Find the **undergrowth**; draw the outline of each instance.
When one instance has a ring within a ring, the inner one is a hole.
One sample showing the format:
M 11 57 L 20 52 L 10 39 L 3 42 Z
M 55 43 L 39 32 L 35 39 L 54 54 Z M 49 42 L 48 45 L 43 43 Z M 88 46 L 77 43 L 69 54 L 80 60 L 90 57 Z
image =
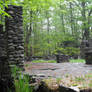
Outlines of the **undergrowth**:
M 29 77 L 23 74 L 22 75 L 21 69 L 17 68 L 19 67 L 14 66 L 11 70 L 12 71 L 12 75 L 14 79 L 15 92 L 32 92 L 32 88 L 29 87 Z M 11 92 L 11 91 L 10 90 L 10 92 Z

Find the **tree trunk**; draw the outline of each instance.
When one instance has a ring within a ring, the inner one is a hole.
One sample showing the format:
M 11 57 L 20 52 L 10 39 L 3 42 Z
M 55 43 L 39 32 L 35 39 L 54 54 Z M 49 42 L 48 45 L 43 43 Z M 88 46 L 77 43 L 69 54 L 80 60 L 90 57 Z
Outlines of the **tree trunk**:
M 27 30 L 26 31 L 28 32 L 26 32 L 25 45 L 25 52 L 27 57 L 29 57 L 30 54 L 29 54 L 29 48 L 28 47 L 31 35 L 32 31 L 32 10 L 30 13 L 30 28 L 29 30 L 27 25 Z M 30 52 L 31 50 L 32 51 L 32 46 L 31 46 L 30 50 L 31 48 Z M 31 56 L 32 54 L 32 52 L 31 52 Z
M 83 34 L 83 38 L 81 39 L 85 40 L 83 39 L 88 40 L 89 38 L 89 31 L 88 22 L 86 16 L 86 8 L 85 10 L 86 4 L 84 0 L 81 4 L 82 8 L 82 13 L 83 21 L 82 19 L 83 25 L 83 29 L 82 27 Z
M 50 27 L 50 23 L 49 16 L 49 12 L 47 10 L 46 12 L 47 24 L 47 33 L 49 37 Z M 50 46 L 48 49 L 48 55 L 50 55 Z M 50 41 L 48 37 L 48 44 L 50 44 Z
M 74 35 L 74 27 L 73 24 L 74 26 L 73 22 L 74 24 L 73 17 L 73 13 L 72 9 L 73 11 L 72 4 L 70 1 L 70 21 L 71 27 L 72 35 Z

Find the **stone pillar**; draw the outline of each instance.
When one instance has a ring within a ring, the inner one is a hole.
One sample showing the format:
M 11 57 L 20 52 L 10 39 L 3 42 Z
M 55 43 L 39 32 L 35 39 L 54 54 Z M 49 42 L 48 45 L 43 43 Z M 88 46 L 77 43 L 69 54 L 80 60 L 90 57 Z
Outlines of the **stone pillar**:
M 0 25 L 0 57 L 6 57 L 6 49 L 5 51 L 6 42 L 3 30 L 3 25 Z
M 85 47 L 86 47 L 90 46 L 88 44 L 88 40 L 83 40 L 81 43 L 80 50 L 80 54 L 81 58 L 85 59 Z
M 6 47 L 6 43 L 5 32 L 3 32 L 3 25 L 0 25 L 0 92 L 8 92 L 9 87 L 11 90 L 12 85 L 12 81 L 11 74 L 9 66 L 7 59 Z
M 88 46 L 85 47 L 85 56 L 86 64 L 92 64 L 92 39 L 89 39 L 88 42 Z
M 85 55 L 86 64 L 92 64 L 92 52 L 86 52 Z M 91 47 L 91 49 L 92 49 L 92 48 Z
M 8 60 L 10 64 L 17 64 L 15 65 L 21 66 L 24 60 L 24 46 L 23 35 L 24 37 L 23 28 L 23 24 L 22 11 L 22 7 L 21 6 L 17 6 L 9 5 L 8 8 L 5 9 L 6 11 L 11 17 L 6 17 L 5 19 L 5 23 L 7 34 L 7 50 Z
M 83 40 L 81 46 L 81 54 L 84 58 L 86 62 L 86 64 L 92 64 L 92 39 L 88 39 L 90 40 Z
M 3 76 L 6 76 L 4 75 L 7 64 L 6 63 L 6 59 L 7 57 L 5 47 L 6 44 L 4 43 L 6 42 L 4 38 L 3 25 L 0 25 L 0 79 L 3 79 Z

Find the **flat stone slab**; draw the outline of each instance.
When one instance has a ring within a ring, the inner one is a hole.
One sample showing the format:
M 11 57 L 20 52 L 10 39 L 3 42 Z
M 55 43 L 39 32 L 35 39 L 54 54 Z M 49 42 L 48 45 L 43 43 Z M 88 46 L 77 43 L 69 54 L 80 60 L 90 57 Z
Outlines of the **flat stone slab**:
M 87 65 L 83 63 L 37 63 L 25 62 L 25 73 L 33 76 L 40 77 L 46 77 L 61 78 L 63 76 L 69 75 L 74 76 L 82 76 L 89 73 L 92 73 L 92 65 Z

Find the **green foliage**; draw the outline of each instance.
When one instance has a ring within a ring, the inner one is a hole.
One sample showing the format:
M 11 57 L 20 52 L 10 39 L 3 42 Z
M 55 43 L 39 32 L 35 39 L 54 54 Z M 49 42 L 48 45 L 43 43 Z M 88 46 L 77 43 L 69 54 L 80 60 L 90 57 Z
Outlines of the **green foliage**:
M 36 63 L 56 63 L 56 61 L 54 60 L 34 60 L 31 62 Z
M 83 81 L 81 82 L 85 81 L 85 78 L 81 77 L 77 77 L 76 76 L 75 81 Z
M 72 63 L 85 63 L 85 60 L 83 59 L 70 59 L 69 61 Z
M 62 79 L 63 78 L 56 78 L 57 85 L 58 84 L 60 84 Z
M 3 20 L 5 16 L 12 17 L 6 12 L 5 11 L 5 7 L 9 8 L 8 7 L 8 5 L 18 5 L 16 6 L 21 5 L 20 2 L 22 1 L 18 0 L 0 0 L 0 24 L 4 24 L 3 23 L 4 20 Z
M 43 56 L 43 52 L 42 52 L 38 51 L 40 52 L 34 53 L 34 56 Z
M 4 16 L 9 16 L 4 10 L 4 8 L 11 4 L 12 5 L 18 5 L 23 6 L 23 21 L 24 35 L 24 39 L 27 50 L 29 55 L 32 54 L 37 56 L 41 56 L 49 54 L 52 54 L 55 49 L 59 47 L 65 41 L 69 41 L 71 42 L 70 45 L 73 44 L 77 46 L 75 47 L 79 47 L 84 34 L 85 29 L 87 29 L 89 32 L 91 38 L 92 32 L 91 28 L 92 22 L 91 24 L 92 18 L 92 1 L 90 0 L 0 0 L 0 24 L 4 24 Z M 76 53 L 76 51 L 75 49 L 67 48 L 67 51 L 64 50 L 63 53 L 71 55 Z M 26 43 L 26 39 L 28 36 L 28 43 Z M 84 6 L 81 4 L 85 3 L 85 5 Z M 61 46 L 65 49 L 63 45 Z M 70 50 L 72 50 L 71 54 L 70 51 Z M 32 46 L 32 50 L 30 49 Z M 27 54 L 26 52 L 25 55 Z M 83 15 L 84 13 L 84 17 Z M 49 28 L 49 32 L 48 30 Z M 67 52 L 68 50 L 69 52 Z
M 81 54 L 80 53 L 80 49 L 78 48 L 71 47 L 67 47 L 65 48 L 57 48 L 54 52 L 54 54 L 58 54 L 58 52 L 62 54 L 72 56 Z
M 17 68 L 19 67 L 14 66 L 11 70 L 12 71 L 12 75 L 14 79 L 15 91 L 16 92 L 32 92 L 32 88 L 29 87 L 29 77 L 23 74 L 22 75 L 21 69 Z
M 36 63 L 56 63 L 56 60 L 34 60 L 31 62 Z M 70 59 L 69 61 L 72 63 L 85 63 L 85 60 L 83 59 Z M 26 66 L 28 66 L 27 64 Z

